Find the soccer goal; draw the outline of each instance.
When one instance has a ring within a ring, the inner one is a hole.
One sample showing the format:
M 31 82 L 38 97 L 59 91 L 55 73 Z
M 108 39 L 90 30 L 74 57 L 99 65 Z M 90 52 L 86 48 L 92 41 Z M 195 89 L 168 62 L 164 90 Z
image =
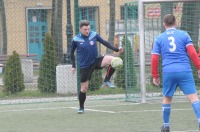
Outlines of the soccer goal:
M 157 88 L 152 85 L 152 80 L 150 66 L 150 58 L 151 54 L 152 44 L 156 36 L 163 32 L 165 30 L 162 24 L 163 17 L 167 14 L 174 14 L 177 20 L 178 25 L 177 29 L 186 30 L 192 38 L 194 45 L 198 53 L 199 43 L 200 19 L 200 11 L 199 13 L 200 5 L 200 0 L 172 0 L 174 1 L 168 0 L 139 0 L 137 4 L 138 4 L 138 24 L 139 25 L 135 24 L 135 28 L 139 27 L 138 33 L 139 35 L 139 51 L 138 55 L 139 61 L 139 69 L 138 67 L 139 73 L 138 72 L 139 79 L 140 93 L 141 99 L 141 103 L 145 103 L 147 99 L 155 97 L 161 97 L 161 87 Z M 194 72 L 194 76 L 197 88 L 198 89 L 200 88 L 200 84 L 194 66 L 192 66 Z M 133 100 L 135 97 L 135 93 L 126 92 L 127 100 Z M 180 91 L 178 89 L 175 95 L 180 96 L 184 94 Z M 128 0 L 127 4 L 130 9 L 133 3 Z M 128 21 L 128 15 L 127 18 Z M 161 72 L 160 75 L 161 77 Z

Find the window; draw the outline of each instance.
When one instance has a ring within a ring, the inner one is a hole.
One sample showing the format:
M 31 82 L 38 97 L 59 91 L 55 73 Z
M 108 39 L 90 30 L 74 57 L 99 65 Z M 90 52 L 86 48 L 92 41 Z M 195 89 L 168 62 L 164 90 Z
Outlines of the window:
M 28 21 L 31 22 L 35 22 L 39 21 L 42 22 L 46 22 L 47 20 L 47 15 L 46 17 L 47 11 L 46 9 L 37 9 L 39 10 L 35 9 L 29 9 L 28 12 L 29 18 L 28 16 Z
M 121 17 L 121 20 L 124 20 L 125 19 L 125 15 L 127 15 L 127 19 L 137 19 L 138 17 L 138 6 L 136 5 L 128 5 L 126 8 L 127 14 L 125 14 L 125 6 L 121 6 L 120 9 L 120 11 L 121 15 L 120 13 Z
M 80 10 L 80 20 L 86 20 L 90 22 L 90 24 L 91 30 L 95 31 L 96 29 L 96 16 L 95 18 L 96 14 L 96 8 L 94 7 L 81 7 Z

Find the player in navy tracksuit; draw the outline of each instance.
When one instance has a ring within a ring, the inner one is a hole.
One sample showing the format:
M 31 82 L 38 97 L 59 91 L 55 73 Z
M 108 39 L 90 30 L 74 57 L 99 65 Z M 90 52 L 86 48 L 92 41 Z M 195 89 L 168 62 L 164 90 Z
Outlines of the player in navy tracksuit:
M 71 52 L 72 70 L 73 74 L 75 73 L 76 69 L 74 51 L 75 53 L 75 49 L 77 49 L 77 55 L 80 67 L 81 88 L 79 95 L 79 100 L 80 108 L 78 112 L 79 113 L 83 113 L 84 111 L 84 104 L 86 97 L 86 92 L 88 87 L 92 72 L 95 70 L 93 69 L 101 69 L 105 66 L 109 65 L 107 75 L 105 79 L 108 83 L 110 83 L 109 80 L 113 73 L 114 73 L 115 69 L 110 66 L 111 62 L 111 60 L 115 57 L 106 55 L 107 56 L 98 57 L 98 54 L 97 41 L 101 43 L 105 46 L 117 52 L 121 53 L 123 52 L 123 48 L 117 48 L 112 45 L 108 42 L 102 39 L 96 32 L 90 31 L 90 24 L 88 21 L 84 20 L 83 19 L 80 23 L 80 31 L 81 33 L 75 36 L 72 41 L 71 44 Z
M 162 76 L 163 82 L 163 87 L 162 91 L 163 95 L 163 102 L 162 106 L 163 112 L 163 118 L 164 124 L 161 129 L 161 132 L 170 132 L 170 126 L 169 121 L 170 117 L 171 105 L 172 98 L 178 86 L 188 98 L 192 105 L 194 111 L 198 120 L 199 125 L 200 127 L 200 102 L 198 98 L 196 89 L 189 58 L 190 57 L 192 61 L 198 70 L 198 75 L 200 78 L 200 62 L 199 60 L 191 39 L 187 32 L 180 30 L 175 29 L 176 21 L 174 15 L 169 14 L 164 17 L 163 25 L 166 29 L 166 31 L 159 35 L 154 41 L 152 53 L 152 69 L 153 83 L 158 86 L 160 83 L 158 72 L 158 64 L 159 56 L 162 56 L 162 66 L 163 78 Z

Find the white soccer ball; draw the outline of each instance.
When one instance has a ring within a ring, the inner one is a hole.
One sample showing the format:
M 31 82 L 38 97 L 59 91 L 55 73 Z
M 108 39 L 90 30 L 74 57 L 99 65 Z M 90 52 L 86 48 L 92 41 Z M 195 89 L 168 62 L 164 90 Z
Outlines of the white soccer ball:
M 123 64 L 123 60 L 122 59 L 118 57 L 114 57 L 111 62 L 111 66 L 116 69 L 122 68 Z

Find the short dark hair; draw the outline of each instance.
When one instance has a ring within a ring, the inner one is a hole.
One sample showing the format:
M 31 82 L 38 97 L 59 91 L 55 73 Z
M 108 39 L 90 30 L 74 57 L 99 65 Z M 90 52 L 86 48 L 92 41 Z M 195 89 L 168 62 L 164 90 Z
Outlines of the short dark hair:
M 90 25 L 90 22 L 86 20 L 81 20 L 80 23 L 79 27 L 81 28 L 81 27 Z
M 166 14 L 168 15 L 165 15 L 163 20 L 166 26 L 171 26 L 175 25 L 176 20 L 174 15 L 170 14 Z

